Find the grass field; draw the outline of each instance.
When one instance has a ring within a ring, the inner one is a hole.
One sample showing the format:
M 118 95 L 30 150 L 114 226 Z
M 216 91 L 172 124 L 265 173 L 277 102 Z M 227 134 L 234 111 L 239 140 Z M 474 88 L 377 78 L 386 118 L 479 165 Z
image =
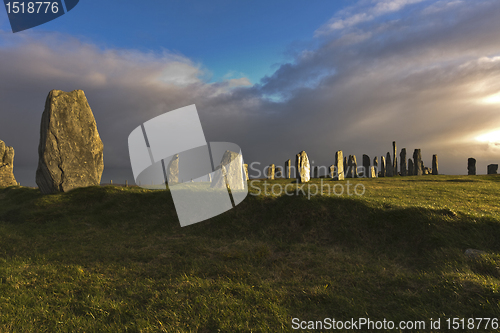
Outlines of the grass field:
M 349 180 L 353 184 L 363 184 L 364 195 L 327 195 L 328 187 L 338 183 L 323 178 L 323 194 L 307 195 L 308 186 L 303 187 L 306 195 L 294 192 L 297 185 L 285 179 L 268 182 L 266 195 L 263 182 L 254 182 L 249 186 L 251 194 L 236 208 L 207 221 L 181 228 L 169 191 L 152 191 L 135 187 L 101 186 L 77 189 L 63 194 L 42 196 L 37 189 L 18 187 L 0 189 L 0 332 L 293 332 L 292 320 L 317 321 L 332 317 L 338 321 L 365 318 L 375 321 L 394 321 L 397 328 L 400 321 L 424 321 L 425 328 L 412 330 L 426 332 L 467 331 L 468 318 L 495 318 L 500 322 L 500 176 L 422 176 Z M 471 259 L 463 253 L 468 247 L 485 251 L 484 255 Z M 494 332 L 494 320 L 486 330 L 484 320 L 477 332 Z M 452 323 L 458 317 L 460 329 L 448 330 L 447 318 Z M 430 329 L 429 321 L 441 319 L 441 329 Z M 320 179 L 313 179 L 309 191 L 322 184 Z M 278 192 L 287 183 L 290 196 Z M 357 332 L 371 331 L 365 327 Z

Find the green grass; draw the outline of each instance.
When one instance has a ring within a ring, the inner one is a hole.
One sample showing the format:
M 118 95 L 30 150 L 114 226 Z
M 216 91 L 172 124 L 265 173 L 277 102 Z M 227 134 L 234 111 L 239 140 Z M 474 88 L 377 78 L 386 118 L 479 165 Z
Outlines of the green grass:
M 297 184 L 285 179 L 272 180 L 265 196 L 263 182 L 248 183 L 251 194 L 238 207 L 207 221 L 180 228 L 170 192 L 111 186 L 81 188 L 62 194 L 42 196 L 37 189 L 18 187 L 0 189 L 0 332 L 292 332 L 292 318 L 307 320 L 366 318 L 392 321 L 441 319 L 441 332 L 447 318 L 500 318 L 500 176 L 423 176 L 348 180 L 352 184 L 364 184 L 364 196 L 328 194 L 328 185 L 348 183 L 323 179 L 323 194 L 307 196 L 308 184 L 303 187 L 306 196 L 295 191 Z M 485 251 L 485 255 L 472 260 L 463 254 L 468 247 Z M 291 196 L 281 193 L 277 184 L 288 187 Z M 313 179 L 310 190 L 321 184 L 321 179 Z

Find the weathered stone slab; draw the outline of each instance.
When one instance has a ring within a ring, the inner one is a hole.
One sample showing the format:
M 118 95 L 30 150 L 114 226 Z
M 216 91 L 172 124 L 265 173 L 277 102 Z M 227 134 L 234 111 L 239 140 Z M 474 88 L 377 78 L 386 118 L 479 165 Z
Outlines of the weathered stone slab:
M 282 171 L 281 167 L 276 167 L 275 174 L 275 178 L 282 178 Z
M 245 180 L 243 172 L 243 167 L 241 155 L 235 152 L 230 151 L 226 150 L 222 158 L 220 165 L 225 168 L 216 168 L 222 170 L 225 175 L 225 180 L 228 187 L 232 190 L 241 190 L 245 189 Z M 220 179 L 217 180 L 220 182 Z
M 432 173 L 433 175 L 437 175 L 439 174 L 438 169 L 438 158 L 437 154 L 435 154 L 433 155 L 432 166 Z
M 385 177 L 386 175 L 386 164 L 385 157 L 383 156 L 381 156 L 380 177 Z
M 414 172 L 414 168 L 413 161 L 410 157 L 408 160 L 408 176 L 413 176 Z
M 402 148 L 401 150 L 400 157 L 400 172 L 401 176 L 406 176 L 408 175 L 407 164 L 406 152 L 406 148 Z
M 14 150 L 13 147 L 7 146 L 5 144 L 1 139 L 0 142 L 0 187 L 5 187 L 19 185 L 15 179 L 13 171 Z
M 175 154 L 167 166 L 166 170 L 167 176 L 167 180 L 169 185 L 173 185 L 179 183 L 179 154 Z
M 369 178 L 377 178 L 376 169 L 373 165 L 372 167 L 371 165 L 370 170 Z
M 249 180 L 248 169 L 248 164 L 243 164 L 243 169 L 245 174 L 245 178 L 247 182 Z
M 358 178 L 357 165 L 356 156 L 354 155 L 349 155 L 347 169 L 347 174 L 346 178 Z
M 363 167 L 363 174 L 359 176 L 362 177 L 369 178 L 371 174 L 371 168 L 370 170 L 371 164 L 369 155 L 363 154 L 363 161 L 362 159 Z
M 103 145 L 98 133 L 94 116 L 83 91 L 78 89 L 71 92 L 65 92 L 58 90 L 52 90 L 48 95 L 41 121 L 38 168 L 36 174 L 36 181 L 42 193 L 46 194 L 58 192 L 65 192 L 75 188 L 95 185 L 99 185 L 104 167 L 103 162 Z
M 335 179 L 336 175 L 336 170 L 335 165 L 331 165 L 329 168 L 330 174 L 330 178 L 331 178 Z
M 393 164 L 391 160 L 391 156 L 389 152 L 387 152 L 386 157 L 386 176 L 388 177 L 392 177 L 394 175 L 393 172 Z
M 276 165 L 272 164 L 268 167 L 267 172 L 267 179 L 272 180 L 276 179 L 275 178 L 275 166 Z
M 344 169 L 345 171 L 343 160 L 343 152 L 344 151 L 340 150 L 335 153 L 335 162 L 334 167 L 335 165 L 336 171 L 335 169 L 336 175 L 332 173 L 332 177 L 335 177 L 335 180 L 343 180 L 344 178 Z
M 393 176 L 397 176 L 398 174 L 397 157 L 397 150 L 396 143 L 394 140 L 392 144 L 393 146 L 393 152 L 392 150 L 393 156 L 392 173 Z
M 308 182 L 310 179 L 310 165 L 308 157 L 306 152 L 305 151 L 301 151 L 300 153 L 296 155 L 296 166 L 297 180 L 301 183 Z
M 287 179 L 290 179 L 291 177 L 291 161 L 290 159 L 285 162 L 285 175 Z
M 491 164 L 487 166 L 487 174 L 489 175 L 493 174 L 497 174 L 498 170 L 498 164 Z
M 476 175 L 476 159 L 472 158 L 468 158 L 468 175 Z
M 226 173 L 226 168 L 222 164 L 218 166 L 217 166 L 213 174 L 213 178 L 211 182 L 211 186 L 209 187 L 213 188 L 224 189 L 229 187 L 226 179 L 227 171 Z
M 422 161 L 421 154 L 421 150 L 419 149 L 415 149 L 413 155 L 413 162 L 414 168 L 413 175 L 417 176 L 421 176 L 423 173 Z

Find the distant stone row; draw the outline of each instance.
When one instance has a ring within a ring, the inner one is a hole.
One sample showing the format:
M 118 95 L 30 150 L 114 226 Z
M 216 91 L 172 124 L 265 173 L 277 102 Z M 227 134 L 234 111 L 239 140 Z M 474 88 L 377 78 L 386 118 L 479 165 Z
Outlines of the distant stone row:
M 468 175 L 476 175 L 476 159 L 472 158 L 468 158 Z M 487 166 L 487 174 L 489 175 L 493 174 L 497 174 L 498 170 L 498 164 L 491 164 Z
M 406 159 L 406 148 L 403 148 L 400 153 L 400 164 L 398 173 L 398 163 L 396 142 L 393 142 L 392 159 L 389 151 L 384 158 L 382 155 L 379 168 L 378 156 L 373 159 L 373 166 L 369 155 L 363 154 L 362 165 L 358 167 L 357 160 L 355 155 L 343 156 L 343 151 L 340 150 L 335 153 L 335 163 L 329 167 L 329 175 L 332 179 L 339 180 L 346 178 L 354 178 L 363 177 L 367 178 L 401 176 L 417 176 L 431 174 L 438 175 L 438 156 L 433 154 L 432 168 L 425 167 L 421 155 L 421 149 L 414 149 L 413 158 Z M 273 164 L 267 167 L 267 179 L 284 178 L 293 178 L 293 173 L 300 182 L 307 182 L 312 178 L 318 178 L 320 170 L 317 166 L 311 167 L 307 153 L 303 151 L 296 155 L 295 166 L 293 167 L 290 159 L 285 162 L 284 172 Z

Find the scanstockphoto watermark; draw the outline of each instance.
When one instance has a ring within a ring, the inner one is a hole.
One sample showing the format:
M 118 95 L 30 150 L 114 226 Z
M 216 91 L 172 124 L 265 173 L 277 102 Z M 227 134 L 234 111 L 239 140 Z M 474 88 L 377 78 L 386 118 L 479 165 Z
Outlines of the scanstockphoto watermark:
M 339 171 L 347 178 L 372 178 L 372 170 L 376 178 L 379 172 L 378 166 L 373 166 L 367 170 L 365 166 L 347 166 Z M 319 178 L 324 177 L 337 178 L 339 175 L 338 167 L 333 165 L 331 167 L 323 166 L 311 166 L 311 178 Z M 253 162 L 248 165 L 248 174 L 250 179 L 256 179 L 267 178 L 270 166 L 268 165 L 261 170 L 262 163 L 258 162 Z M 295 165 L 290 165 L 289 170 L 286 170 L 286 167 L 275 165 L 275 170 L 280 170 L 281 174 L 277 177 L 284 177 L 287 172 L 291 174 L 286 178 L 296 178 L 297 173 Z M 352 177 L 348 176 L 352 174 Z
M 302 184 L 294 183 L 282 184 L 276 183 L 272 184 L 267 182 L 267 180 L 262 181 L 260 180 L 250 180 L 250 188 L 254 190 L 249 192 L 250 195 L 257 196 L 263 195 L 268 196 L 274 195 L 277 196 L 285 195 L 289 196 L 300 195 L 307 196 L 308 199 L 315 196 L 331 195 L 340 196 L 344 195 L 351 196 L 355 195 L 358 196 L 364 196 L 366 189 L 363 183 L 352 184 L 348 179 L 345 183 L 330 184 L 321 177 L 320 184 L 312 183 L 300 183 Z

